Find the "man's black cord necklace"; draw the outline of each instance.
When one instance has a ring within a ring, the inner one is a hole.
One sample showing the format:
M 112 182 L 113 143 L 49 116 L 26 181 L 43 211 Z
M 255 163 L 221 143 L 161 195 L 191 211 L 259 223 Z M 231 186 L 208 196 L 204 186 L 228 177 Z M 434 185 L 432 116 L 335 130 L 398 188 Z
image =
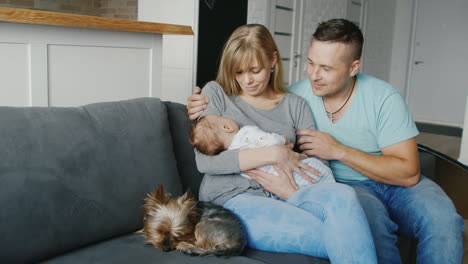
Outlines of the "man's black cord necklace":
M 329 114 L 332 123 L 334 123 L 335 119 L 334 121 L 334 117 L 333 115 L 341 111 L 347 103 L 349 100 L 352 94 L 356 83 L 356 79 L 355 78 L 352 89 L 349 94 L 345 102 L 344 103 L 337 111 L 333 112 L 328 112 L 324 106 L 325 110 L 325 112 L 326 112 L 328 116 Z

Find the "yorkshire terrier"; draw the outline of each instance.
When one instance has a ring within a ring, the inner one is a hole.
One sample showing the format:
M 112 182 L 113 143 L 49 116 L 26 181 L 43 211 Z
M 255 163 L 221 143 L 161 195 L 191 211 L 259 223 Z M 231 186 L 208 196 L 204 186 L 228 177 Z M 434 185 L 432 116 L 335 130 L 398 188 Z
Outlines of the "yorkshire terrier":
M 164 190 L 161 184 L 153 193 L 147 195 L 145 199 L 144 212 L 144 226 L 141 232 L 146 238 L 148 243 L 164 251 L 170 251 L 176 249 L 190 255 L 201 255 L 232 256 L 241 254 L 246 244 L 246 238 L 245 231 L 239 219 L 230 211 L 220 206 L 211 203 L 199 202 L 196 201 L 189 190 L 183 195 L 176 199 L 172 199 Z

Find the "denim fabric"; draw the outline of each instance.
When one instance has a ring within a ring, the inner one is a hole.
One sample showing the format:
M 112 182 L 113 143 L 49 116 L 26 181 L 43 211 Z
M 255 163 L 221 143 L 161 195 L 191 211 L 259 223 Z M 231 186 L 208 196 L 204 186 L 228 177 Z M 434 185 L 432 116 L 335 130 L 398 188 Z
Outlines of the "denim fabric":
M 273 196 L 269 197 L 264 197 L 243 193 L 232 198 L 225 203 L 224 207 L 234 212 L 241 220 L 246 227 L 248 239 L 248 245 L 253 248 L 268 251 L 291 253 L 297 253 L 330 259 L 332 263 L 377 263 L 374 244 L 365 214 L 358 200 L 354 190 L 350 187 L 340 183 L 322 183 L 308 187 L 298 191 L 286 201 L 280 199 Z
M 423 176 L 418 184 L 409 188 L 384 184 L 369 180 L 348 184 L 355 189 L 366 214 L 374 237 L 379 263 L 384 264 L 389 263 L 393 264 L 402 263 L 396 244 L 398 234 L 418 239 L 417 258 L 417 263 L 422 264 L 440 263 L 449 264 L 462 264 L 463 244 L 462 235 L 464 227 L 463 220 L 457 213 L 452 202 L 439 186 L 429 179 Z

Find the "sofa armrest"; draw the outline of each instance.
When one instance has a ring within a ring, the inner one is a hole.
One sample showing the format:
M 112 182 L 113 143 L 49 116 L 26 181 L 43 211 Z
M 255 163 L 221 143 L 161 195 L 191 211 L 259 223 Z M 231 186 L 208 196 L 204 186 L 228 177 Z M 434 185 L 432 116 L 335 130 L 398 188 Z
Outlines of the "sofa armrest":
M 467 166 L 444 154 L 423 145 L 418 144 L 418 148 L 420 156 L 421 173 L 435 181 L 447 194 L 451 199 L 457 209 L 457 211 L 464 219 L 468 219 L 468 193 L 467 189 L 468 185 L 468 166 Z

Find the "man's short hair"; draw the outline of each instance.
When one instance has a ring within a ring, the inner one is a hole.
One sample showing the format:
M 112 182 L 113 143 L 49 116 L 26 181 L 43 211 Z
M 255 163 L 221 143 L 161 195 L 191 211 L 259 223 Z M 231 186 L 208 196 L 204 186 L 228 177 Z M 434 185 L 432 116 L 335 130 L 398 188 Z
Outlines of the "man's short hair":
M 313 39 L 320 41 L 324 41 L 337 42 L 354 46 L 353 60 L 359 60 L 362 54 L 362 50 L 364 39 L 361 31 L 357 25 L 350 21 L 345 19 L 333 19 L 320 23 L 317 28 L 313 35 Z

